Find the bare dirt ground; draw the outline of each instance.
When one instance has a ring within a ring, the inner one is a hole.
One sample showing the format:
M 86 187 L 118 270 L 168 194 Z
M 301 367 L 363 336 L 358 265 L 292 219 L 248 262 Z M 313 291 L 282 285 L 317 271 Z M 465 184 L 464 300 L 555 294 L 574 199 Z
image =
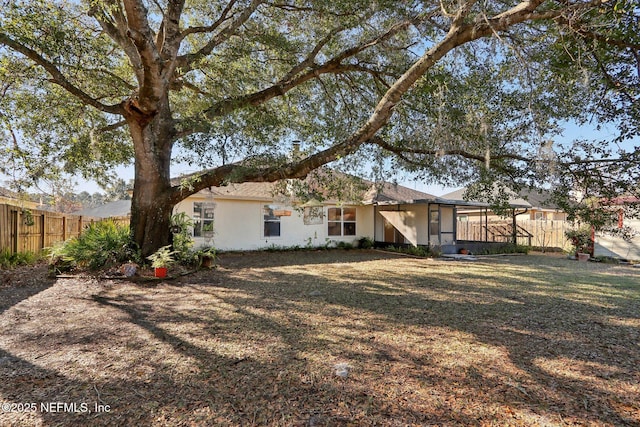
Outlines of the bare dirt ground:
M 171 280 L 134 282 L 83 277 L 48 279 L 45 267 L 0 271 L 0 426 L 134 425 L 139 426 L 408 426 L 441 425 L 640 426 L 640 269 L 627 266 L 585 263 L 544 255 L 484 258 L 474 262 L 418 259 L 372 251 L 332 251 L 236 254 L 222 255 L 217 270 L 203 271 Z

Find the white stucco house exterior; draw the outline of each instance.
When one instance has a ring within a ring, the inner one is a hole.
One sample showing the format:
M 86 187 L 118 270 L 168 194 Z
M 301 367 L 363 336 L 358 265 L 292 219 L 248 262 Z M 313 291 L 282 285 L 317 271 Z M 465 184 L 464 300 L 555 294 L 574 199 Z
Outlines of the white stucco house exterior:
M 223 187 L 211 187 L 184 200 L 175 207 L 175 213 L 184 212 L 194 220 L 193 234 L 196 246 L 214 246 L 221 250 L 253 250 L 274 247 L 314 247 L 337 244 L 341 242 L 354 243 L 365 237 L 373 240 L 377 236 L 384 236 L 385 221 L 391 221 L 409 237 L 401 241 L 416 244 L 426 239 L 418 239 L 418 235 L 426 233 L 427 225 L 419 224 L 417 212 L 400 215 L 388 206 L 378 206 L 379 201 L 399 203 L 419 199 L 436 198 L 431 195 L 404 187 L 390 184 L 377 187 L 373 184 L 361 194 L 360 200 L 342 201 L 329 198 L 321 202 L 315 199 L 302 203 L 279 195 L 275 183 L 232 183 Z M 414 210 L 423 212 L 426 221 L 426 205 Z
M 213 187 L 202 191 L 180 202 L 175 208 L 174 213 L 184 212 L 194 220 L 193 234 L 196 246 L 213 246 L 221 250 L 253 250 L 274 247 L 311 246 L 315 247 L 341 241 L 352 243 L 361 238 L 373 235 L 373 216 L 371 207 L 360 204 L 350 204 L 331 201 L 300 204 L 277 195 L 274 183 L 233 183 L 223 187 Z
M 620 197 L 612 201 L 612 208 L 617 214 L 617 223 L 613 225 L 613 230 L 624 231 L 624 233 L 596 232 L 594 235 L 594 256 L 603 256 L 628 260 L 640 260 L 640 219 L 626 217 L 624 206 L 628 204 L 633 204 L 637 205 L 640 201 L 637 197 L 628 196 L 630 197 Z
M 357 200 L 344 201 L 328 198 L 320 202 L 314 198 L 304 203 L 278 195 L 277 183 L 231 183 L 225 186 L 206 189 L 184 200 L 175 207 L 175 213 L 185 212 L 194 222 L 193 234 L 196 247 L 213 246 L 220 250 L 256 250 L 269 248 L 333 246 L 342 242 L 355 244 L 362 238 L 370 239 L 380 246 L 403 245 L 436 247 L 444 253 L 455 253 L 461 247 L 470 247 L 470 242 L 456 242 L 456 227 L 458 211 L 480 205 L 476 202 L 446 199 L 391 183 L 376 184 L 363 180 L 363 188 L 357 191 Z
M 475 244 L 494 244 L 485 239 L 481 242 L 456 241 L 458 211 L 464 211 L 474 206 L 486 210 L 487 204 L 439 197 L 391 183 L 374 183 L 361 180 L 348 191 L 343 192 L 350 196 L 341 199 L 325 196 L 303 201 L 282 195 L 282 183 L 230 183 L 224 186 L 208 188 L 188 197 L 175 206 L 173 214 L 184 213 L 193 220 L 192 234 L 195 248 L 212 247 L 224 251 L 256 250 L 274 248 L 335 246 L 342 242 L 356 244 L 362 238 L 371 239 L 377 246 L 419 246 L 436 247 L 444 253 L 455 253 L 461 248 L 476 248 Z M 100 211 L 111 212 L 108 204 L 91 214 L 108 218 L 109 214 L 101 215 Z M 348 183 L 325 181 L 325 186 L 350 186 Z M 323 186 L 316 183 L 316 193 L 323 193 Z

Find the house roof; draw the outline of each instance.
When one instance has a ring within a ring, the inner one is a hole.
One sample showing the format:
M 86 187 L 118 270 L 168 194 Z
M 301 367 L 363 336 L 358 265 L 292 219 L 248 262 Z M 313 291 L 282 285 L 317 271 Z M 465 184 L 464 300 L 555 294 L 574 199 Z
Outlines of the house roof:
M 365 204 L 366 203 L 397 202 L 408 202 L 422 200 L 432 200 L 436 199 L 436 196 L 396 184 L 389 183 L 385 183 L 378 185 L 371 184 L 363 199 Z
M 516 193 L 509 190 L 511 196 L 508 200 L 510 207 L 536 209 L 547 209 L 558 210 L 560 208 L 549 200 L 549 194 L 543 191 L 529 190 L 524 189 Z M 443 199 L 460 200 L 464 200 L 465 187 L 441 196 Z M 487 206 L 490 204 L 485 202 L 476 200 L 468 200 L 468 202 L 477 205 L 483 205 Z
M 382 202 L 408 202 L 417 200 L 436 199 L 433 195 L 392 183 L 376 183 L 335 171 L 316 170 L 306 178 L 310 188 L 315 189 L 317 193 L 323 193 L 323 183 L 329 183 L 333 180 L 345 180 L 339 184 L 343 187 L 350 186 L 352 191 L 346 198 L 350 196 L 357 200 L 349 200 L 367 204 Z M 245 182 L 243 183 L 230 183 L 224 186 L 216 187 L 211 187 L 202 191 L 198 194 L 202 196 L 209 196 L 221 198 L 229 198 L 251 200 L 273 200 L 278 191 L 278 182 Z M 335 202 L 336 200 L 329 195 L 325 194 L 326 202 Z M 185 177 L 179 177 L 173 181 L 176 181 Z M 356 185 L 351 185 L 354 181 Z
M 111 202 L 96 207 L 84 209 L 74 212 L 75 215 L 87 216 L 101 218 L 125 216 L 129 215 L 131 210 L 131 200 L 120 200 Z

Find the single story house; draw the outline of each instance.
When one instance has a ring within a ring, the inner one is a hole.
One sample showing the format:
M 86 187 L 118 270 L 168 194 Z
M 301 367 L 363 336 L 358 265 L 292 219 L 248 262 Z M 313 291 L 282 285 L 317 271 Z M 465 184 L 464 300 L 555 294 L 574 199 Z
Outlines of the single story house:
M 193 234 L 196 246 L 214 246 L 221 250 L 252 250 L 277 247 L 336 245 L 340 242 L 355 243 L 363 238 L 369 238 L 379 246 L 418 246 L 437 247 L 444 253 L 455 253 L 462 247 L 477 251 L 477 243 L 456 241 L 458 211 L 470 208 L 487 209 L 489 204 L 443 198 L 395 184 L 388 183 L 378 184 L 362 180 L 363 186 L 356 200 L 344 201 L 327 198 L 321 202 L 316 199 L 301 203 L 278 194 L 278 183 L 240 183 L 206 189 L 180 202 L 174 212 L 184 212 L 194 220 Z M 525 203 L 512 205 L 514 209 L 531 206 Z
M 456 253 L 462 247 L 477 251 L 478 245 L 491 244 L 456 240 L 458 211 L 468 209 L 488 209 L 488 204 L 439 197 L 399 185 L 389 183 L 377 184 L 363 180 L 360 187 L 350 193 L 350 200 L 339 200 L 329 197 L 320 197 L 301 202 L 282 194 L 282 183 L 233 183 L 200 191 L 177 204 L 173 213 L 185 213 L 194 221 L 192 232 L 196 247 L 213 246 L 220 250 L 255 250 L 268 248 L 332 246 L 342 242 L 354 244 L 363 238 L 371 239 L 379 246 L 420 246 L 437 247 L 444 253 Z M 122 200 L 119 204 L 108 204 L 104 207 L 112 213 L 115 207 L 119 217 L 123 215 L 123 205 L 131 202 Z M 93 216 L 106 216 L 99 209 L 90 211 Z M 513 204 L 513 210 L 531 205 Z

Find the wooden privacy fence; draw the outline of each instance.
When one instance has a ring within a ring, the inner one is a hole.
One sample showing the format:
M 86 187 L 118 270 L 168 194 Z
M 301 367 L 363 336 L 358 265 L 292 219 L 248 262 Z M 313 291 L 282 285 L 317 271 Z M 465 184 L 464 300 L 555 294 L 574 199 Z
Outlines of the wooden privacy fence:
M 519 220 L 516 222 L 517 230 L 517 244 L 526 245 L 542 248 L 550 248 L 569 249 L 571 244 L 565 236 L 565 232 L 573 228 L 573 223 L 560 220 Z M 513 228 L 512 221 L 497 221 L 493 220 L 486 223 L 477 221 L 457 221 L 457 240 L 500 242 L 512 242 Z
M 100 218 L 79 216 L 32 209 L 24 209 L 14 205 L 0 204 L 0 251 L 7 251 L 11 253 L 29 252 L 40 253 L 45 248 L 79 235 L 87 225 L 100 220 Z M 128 224 L 128 218 L 115 218 L 116 221 Z

